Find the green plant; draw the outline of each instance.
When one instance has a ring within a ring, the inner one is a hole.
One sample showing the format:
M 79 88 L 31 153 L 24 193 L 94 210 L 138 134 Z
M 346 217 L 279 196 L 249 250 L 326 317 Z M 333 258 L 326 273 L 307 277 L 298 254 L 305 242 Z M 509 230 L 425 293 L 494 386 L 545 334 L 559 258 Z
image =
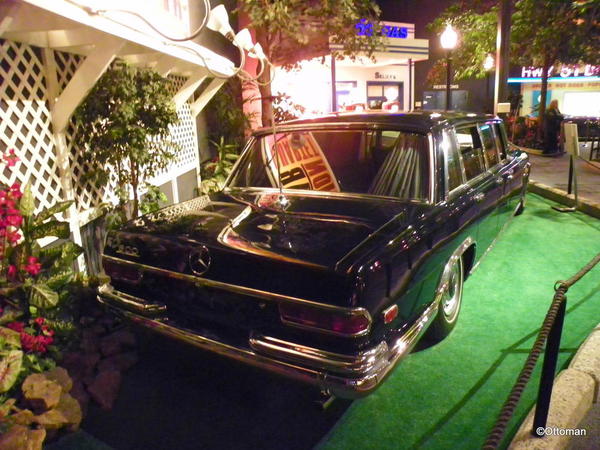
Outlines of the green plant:
M 166 195 L 161 191 L 159 187 L 150 184 L 146 184 L 147 191 L 141 200 L 140 205 L 140 210 L 142 214 L 146 214 L 158 211 L 161 207 L 161 203 L 168 201 Z
M 239 156 L 236 151 L 237 149 L 234 144 L 227 144 L 222 136 L 219 142 L 213 142 L 217 150 L 217 157 L 210 161 L 202 164 L 202 174 L 201 191 L 204 195 L 219 191 L 223 188 L 225 182 L 227 177 L 231 171 L 235 162 Z
M 150 70 L 133 68 L 122 62 L 118 62 L 106 71 L 74 114 L 76 124 L 75 143 L 84 150 L 83 155 L 93 168 L 88 175 L 91 180 L 100 185 L 107 186 L 110 180 L 110 175 L 114 172 L 117 178 L 119 199 L 119 214 L 126 220 L 139 216 L 139 189 L 145 181 L 167 167 L 174 158 L 178 147 L 170 138 L 170 127 L 176 124 L 178 120 L 169 89 L 169 80 Z M 131 194 L 132 198 L 131 208 L 126 208 Z
M 238 152 L 243 147 L 246 137 L 245 133 L 250 127 L 250 116 L 245 113 L 243 109 L 244 101 L 242 94 L 242 88 L 240 79 L 237 76 L 228 80 L 217 92 L 209 102 L 204 111 L 207 127 L 207 141 L 212 151 L 217 152 L 217 144 L 222 137 L 229 144 L 234 145 Z

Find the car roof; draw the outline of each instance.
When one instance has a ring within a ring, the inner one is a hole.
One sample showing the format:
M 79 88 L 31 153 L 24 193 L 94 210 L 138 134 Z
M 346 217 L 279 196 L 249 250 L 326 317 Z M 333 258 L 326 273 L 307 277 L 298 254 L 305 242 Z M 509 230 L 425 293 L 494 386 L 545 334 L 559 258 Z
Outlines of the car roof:
M 401 112 L 389 112 L 377 110 L 369 111 L 334 113 L 318 117 L 292 120 L 278 123 L 277 128 L 304 128 L 311 125 L 318 127 L 325 126 L 346 125 L 351 126 L 364 124 L 372 126 L 400 128 L 418 132 L 427 133 L 433 128 L 442 125 L 458 125 L 480 121 L 486 121 L 499 118 L 488 114 L 448 111 L 423 111 Z M 273 127 L 257 129 L 256 134 L 273 133 Z

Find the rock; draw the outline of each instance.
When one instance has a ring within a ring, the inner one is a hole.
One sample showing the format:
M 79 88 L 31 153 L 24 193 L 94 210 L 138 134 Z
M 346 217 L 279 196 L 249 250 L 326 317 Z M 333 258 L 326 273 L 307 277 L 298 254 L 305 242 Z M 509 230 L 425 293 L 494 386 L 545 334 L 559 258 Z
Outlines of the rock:
M 83 355 L 79 352 L 69 352 L 64 354 L 62 361 L 60 363 L 68 372 L 71 377 L 75 379 L 79 379 L 83 377 L 85 369 L 83 363 L 82 359 Z
M 82 316 L 79 321 L 81 325 L 85 327 L 88 326 L 89 326 L 95 322 L 95 318 L 88 316 Z
M 88 391 L 92 398 L 105 410 L 110 410 L 112 407 L 117 396 L 121 381 L 121 373 L 116 370 L 106 370 L 99 373 L 93 383 L 88 387 Z
M 89 387 L 95 381 L 96 377 L 96 375 L 92 374 L 91 374 L 84 376 L 82 379 L 84 386 Z
M 103 355 L 110 356 L 119 353 L 123 347 L 134 347 L 136 344 L 136 339 L 134 334 L 130 331 L 122 329 L 114 332 L 104 337 L 100 342 L 100 349 Z
M 62 388 L 63 392 L 68 392 L 71 390 L 73 383 L 71 378 L 65 368 L 58 366 L 48 371 L 44 372 L 45 377 L 50 380 L 57 382 Z
M 137 363 L 138 359 L 137 353 L 132 351 L 133 352 L 126 352 L 117 354 L 107 358 L 100 361 L 97 367 L 100 372 L 105 370 L 114 369 L 118 370 L 122 372 L 127 370 Z
M 100 346 L 100 350 L 104 356 L 110 356 L 119 353 L 121 350 L 121 344 L 117 341 L 113 339 L 106 339 L 106 338 L 101 341 Z
M 69 394 L 78 401 L 82 412 L 82 416 L 86 416 L 90 398 L 82 381 L 75 381 Z
M 81 361 L 83 368 L 83 372 L 84 376 L 91 375 L 94 373 L 94 370 L 102 355 L 96 352 L 97 353 L 90 353 L 82 354 Z
M 62 390 L 61 384 L 48 379 L 42 374 L 32 374 L 26 378 L 22 385 L 22 391 L 28 403 L 35 412 L 40 412 L 48 410 L 52 408 L 58 404 Z
M 80 343 L 80 347 L 84 352 L 89 353 L 96 353 L 99 349 L 100 340 L 98 336 L 89 330 L 85 330 L 82 334 L 82 337 Z
M 47 432 L 43 429 L 31 430 L 26 426 L 15 424 L 5 433 L 0 436 L 0 448 L 4 450 L 41 450 Z
M 60 398 L 58 405 L 54 408 L 39 415 L 34 418 L 34 421 L 48 430 L 55 430 L 66 427 L 71 431 L 75 431 L 78 429 L 82 419 L 82 412 L 78 401 L 69 394 L 67 393 L 63 393 Z
M 99 324 L 94 324 L 90 329 L 90 330 L 93 334 L 97 336 L 101 336 L 105 334 L 106 333 L 106 329 L 103 325 Z

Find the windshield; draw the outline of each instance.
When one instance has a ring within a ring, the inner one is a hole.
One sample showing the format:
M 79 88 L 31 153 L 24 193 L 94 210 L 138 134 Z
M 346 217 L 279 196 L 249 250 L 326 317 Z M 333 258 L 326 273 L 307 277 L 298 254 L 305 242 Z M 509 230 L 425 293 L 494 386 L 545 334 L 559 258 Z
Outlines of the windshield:
M 429 191 L 429 161 L 428 140 L 424 135 L 392 130 L 301 130 L 265 135 L 255 139 L 232 174 L 228 187 L 259 187 L 278 188 L 280 180 L 282 188 L 319 191 L 355 193 L 397 197 L 403 199 L 427 201 Z

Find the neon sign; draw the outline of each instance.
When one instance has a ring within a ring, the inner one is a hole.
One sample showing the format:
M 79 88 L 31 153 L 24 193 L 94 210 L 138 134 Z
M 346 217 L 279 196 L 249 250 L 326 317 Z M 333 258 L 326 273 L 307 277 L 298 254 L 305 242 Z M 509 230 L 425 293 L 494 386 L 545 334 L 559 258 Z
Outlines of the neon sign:
M 404 39 L 408 38 L 408 28 L 388 25 L 384 25 L 381 29 L 380 33 L 383 37 Z M 373 24 L 368 22 L 367 20 L 363 18 L 354 26 L 356 27 L 358 36 L 373 36 L 374 32 Z
M 572 77 L 594 77 L 600 75 L 600 66 L 596 66 L 588 64 L 584 66 L 567 66 L 557 67 L 551 66 L 548 71 L 548 77 L 551 77 L 552 75 L 559 76 L 563 78 Z M 523 66 L 521 70 L 521 78 L 540 78 L 543 73 L 543 68 L 528 66 Z

